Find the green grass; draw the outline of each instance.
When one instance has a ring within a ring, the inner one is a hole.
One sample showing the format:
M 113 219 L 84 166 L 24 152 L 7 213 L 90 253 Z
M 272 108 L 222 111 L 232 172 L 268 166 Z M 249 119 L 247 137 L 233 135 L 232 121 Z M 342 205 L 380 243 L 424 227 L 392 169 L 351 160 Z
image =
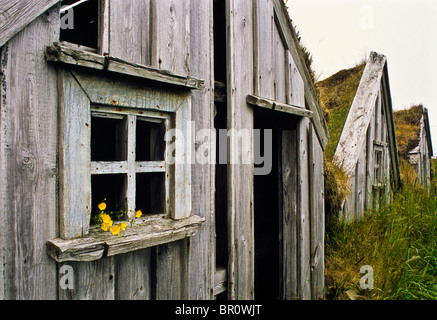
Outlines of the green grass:
M 332 159 L 339 140 L 351 106 L 361 79 L 361 77 L 365 67 L 365 63 L 361 63 L 352 69 L 342 70 L 330 77 L 317 83 L 316 87 L 319 92 L 320 101 L 326 115 L 330 137 L 325 153 L 328 159 Z
M 326 243 L 326 267 L 327 295 L 328 299 L 347 299 L 346 291 L 352 289 L 366 299 L 403 300 L 422 300 L 437 299 L 437 190 L 435 180 L 430 193 L 418 186 L 411 168 L 404 164 L 402 169 L 404 185 L 394 198 L 391 204 L 382 207 L 378 210 L 367 212 L 362 220 L 351 223 L 346 223 L 339 218 L 331 219 L 327 222 Z M 362 290 L 359 285 L 359 281 L 362 276 L 359 269 L 364 265 L 371 265 L 374 270 L 374 290 Z

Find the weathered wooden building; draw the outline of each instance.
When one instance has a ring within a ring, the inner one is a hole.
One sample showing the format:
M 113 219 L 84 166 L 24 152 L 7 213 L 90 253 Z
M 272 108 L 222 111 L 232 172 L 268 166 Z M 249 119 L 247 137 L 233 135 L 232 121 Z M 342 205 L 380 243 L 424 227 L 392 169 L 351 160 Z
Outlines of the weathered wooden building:
M 335 103 L 338 95 L 349 95 L 346 99 L 352 99 L 349 103 L 349 109 L 337 143 L 333 157 L 333 161 L 341 167 L 349 177 L 349 192 L 343 204 L 343 213 L 347 218 L 352 220 L 361 217 L 366 210 L 379 205 L 381 201 L 389 201 L 394 188 L 398 185 L 400 177 L 398 155 L 388 74 L 387 60 L 384 55 L 372 52 L 367 60 L 365 67 L 360 66 L 333 76 L 337 86 L 339 86 L 336 96 L 326 103 Z M 357 78 L 359 82 L 358 87 L 353 86 Z
M 324 241 L 323 150 L 329 138 L 321 110 L 284 3 L 280 0 L 117 0 L 63 1 L 62 5 L 74 6 L 73 11 L 62 9 L 59 0 L 0 0 L 1 93 L 0 114 L 0 299 L 212 299 L 216 297 L 234 299 L 272 298 L 277 299 L 317 299 L 324 295 Z M 136 221 L 117 236 L 102 230 L 90 222 L 102 198 L 115 210 L 123 210 L 125 222 Z M 142 210 L 143 216 L 135 220 L 135 210 Z M 219 132 L 225 132 L 224 143 Z
M 397 137 L 399 154 L 413 166 L 417 174 L 417 182 L 429 190 L 431 186 L 431 159 L 433 155 L 433 148 L 430 129 L 428 110 L 422 105 L 417 105 L 405 110 L 401 110 L 394 112 L 394 119 L 397 130 Z

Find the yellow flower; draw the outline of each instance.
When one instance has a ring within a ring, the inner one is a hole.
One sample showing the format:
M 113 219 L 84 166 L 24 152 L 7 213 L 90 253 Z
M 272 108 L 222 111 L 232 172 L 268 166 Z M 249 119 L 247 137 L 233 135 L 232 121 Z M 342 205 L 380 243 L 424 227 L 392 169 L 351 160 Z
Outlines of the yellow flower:
M 99 210 L 104 211 L 106 208 L 106 203 L 103 202 L 98 205 Z
M 127 225 L 126 222 L 122 222 L 120 226 L 122 228 L 120 229 L 124 231 L 125 230 Z
M 120 233 L 120 229 L 121 230 L 119 225 L 114 225 L 111 229 L 110 227 L 110 231 L 111 231 L 113 235 L 116 235 Z
M 142 212 L 143 211 L 139 210 L 137 211 L 136 212 L 136 218 L 140 218 L 142 216 Z
M 103 223 L 110 224 L 112 225 L 112 221 L 110 216 L 107 214 L 101 214 L 101 218 L 103 222 Z
M 106 232 L 106 230 L 107 232 L 109 228 L 112 224 L 112 222 L 111 220 L 111 224 L 107 223 L 102 223 L 101 228 L 102 230 Z

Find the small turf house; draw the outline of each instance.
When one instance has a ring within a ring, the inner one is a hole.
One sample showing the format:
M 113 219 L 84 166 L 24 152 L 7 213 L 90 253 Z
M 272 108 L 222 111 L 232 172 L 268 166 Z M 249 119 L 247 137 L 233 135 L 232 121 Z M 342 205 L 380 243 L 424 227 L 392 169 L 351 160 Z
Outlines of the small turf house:
M 0 244 L 0 299 L 213 299 L 217 297 L 232 299 L 317 299 L 324 295 L 324 205 L 323 152 L 328 140 L 328 134 L 319 102 L 283 0 L 64 0 L 0 0 Z M 111 220 L 99 213 L 118 212 Z
M 379 205 L 380 201 L 388 201 L 400 178 L 396 140 L 386 56 L 372 52 L 365 63 L 348 70 L 344 70 L 317 84 L 321 94 L 321 99 L 330 117 L 329 125 L 332 138 L 327 149 L 328 157 L 344 170 L 349 178 L 349 192 L 343 204 L 343 214 L 350 220 L 359 218 L 366 210 Z
M 431 164 L 430 162 L 433 155 L 433 147 L 431 137 L 428 110 L 422 105 L 417 105 L 405 110 L 394 111 L 394 119 L 396 127 L 397 142 L 400 156 L 409 162 L 409 164 L 413 166 L 417 174 L 417 179 L 420 184 L 429 190 L 430 189 L 431 173 Z

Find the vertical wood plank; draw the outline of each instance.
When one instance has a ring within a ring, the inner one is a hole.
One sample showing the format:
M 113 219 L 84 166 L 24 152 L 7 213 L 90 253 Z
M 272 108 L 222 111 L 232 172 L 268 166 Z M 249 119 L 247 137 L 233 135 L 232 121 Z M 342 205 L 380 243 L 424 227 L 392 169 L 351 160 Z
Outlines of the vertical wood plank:
M 254 51 L 255 91 L 258 96 L 270 99 L 275 100 L 275 87 L 274 89 L 275 79 L 274 38 L 275 26 L 273 12 L 273 6 L 270 0 L 255 0 L 255 6 L 254 37 Z
M 228 203 L 229 261 L 228 298 L 233 299 L 254 299 L 254 226 L 253 193 L 254 178 L 253 153 L 245 154 L 251 164 L 228 164 Z M 253 1 L 239 0 L 226 0 L 227 32 L 227 65 L 228 129 L 247 129 L 252 133 L 253 125 L 253 110 L 246 104 L 246 96 L 253 91 L 253 37 Z M 235 135 L 230 137 L 229 153 L 228 157 L 235 159 L 240 152 L 238 139 Z M 247 142 L 249 150 L 253 150 L 253 137 Z
M 152 33 L 151 46 L 151 64 L 155 67 L 161 69 L 167 69 L 173 72 L 187 75 L 190 74 L 190 1 L 169 0 L 165 1 L 159 0 L 151 0 L 151 28 Z
M 90 178 L 91 152 L 90 148 L 91 126 L 90 101 L 77 82 L 69 71 L 59 70 L 60 110 L 60 132 L 59 159 L 62 169 L 60 172 L 60 195 L 59 199 L 60 209 L 60 236 L 66 239 L 70 239 L 87 235 L 89 230 L 89 225 L 91 210 L 91 182 Z
M 123 255 L 115 256 L 115 300 L 150 300 L 152 296 L 151 262 L 151 248 L 139 251 L 131 252 Z
M 99 0 L 99 11 L 98 16 L 99 14 L 98 47 L 98 51 L 100 55 L 109 54 L 109 50 L 110 18 L 110 12 L 109 8 L 110 4 L 110 0 Z
M 136 142 L 136 115 L 127 115 L 127 130 L 128 140 L 127 138 L 128 146 L 127 151 L 128 149 L 127 159 L 128 165 L 127 188 L 127 195 L 126 193 L 127 201 L 127 209 L 126 207 L 128 218 L 129 220 L 135 218 L 136 194 L 136 174 L 135 170 Z
M 196 141 L 209 149 L 209 160 L 207 164 L 201 164 L 197 162 L 192 166 L 192 210 L 194 214 L 205 218 L 205 226 L 198 234 L 190 239 L 189 266 L 189 299 L 198 300 L 213 299 L 215 261 L 215 218 L 214 214 L 215 166 L 215 136 L 208 135 L 208 141 L 199 141 L 196 136 Z M 213 88 L 214 80 L 213 19 L 213 0 L 190 0 L 190 23 L 191 27 L 190 42 L 191 76 L 205 80 L 205 89 L 192 91 L 192 118 L 196 127 L 196 131 L 206 129 L 211 133 L 210 129 L 214 127 L 214 95 Z
M 298 201 L 299 211 L 297 224 L 298 244 L 298 295 L 300 299 L 307 300 L 311 299 L 311 284 L 310 261 L 310 194 L 309 171 L 309 131 L 308 133 L 309 121 L 307 118 L 302 118 L 298 124 L 298 156 L 299 154 L 298 171 L 299 178 Z
M 0 172 L 0 239 L 2 247 L 0 251 L 0 299 L 14 300 L 19 299 L 56 299 L 56 263 L 46 255 L 46 241 L 57 236 L 57 213 L 56 209 L 57 193 L 57 97 L 56 70 L 45 61 L 44 49 L 59 38 L 59 9 L 55 7 L 36 19 L 0 48 Z M 19 11 L 21 17 L 23 12 Z
M 274 23 L 273 34 L 273 48 L 274 68 L 274 85 L 275 95 L 274 100 L 279 102 L 286 103 L 287 100 L 286 95 L 287 90 L 286 89 L 286 65 L 288 58 L 285 54 L 289 52 L 286 51 L 276 23 Z
M 297 138 L 295 130 L 284 130 L 282 134 L 282 201 L 283 205 L 282 222 L 283 226 L 282 230 L 283 236 L 282 245 L 283 249 L 282 286 L 282 299 L 287 300 L 296 299 L 298 290 L 297 271 L 298 271 L 297 262 L 298 239 L 297 238 L 297 190 L 298 186 L 297 165 Z
M 60 268 L 64 265 L 72 266 L 74 278 L 74 285 L 72 290 L 59 288 L 59 300 L 114 300 L 115 296 L 115 286 L 114 257 L 104 257 L 106 258 L 91 262 L 72 262 L 60 264 Z M 61 281 L 62 276 L 60 273 L 58 281 Z
M 324 245 L 325 223 L 324 192 L 323 152 L 314 130 L 313 130 L 310 138 L 312 141 L 310 152 L 312 153 L 312 159 L 311 163 L 312 169 L 312 187 L 311 236 L 311 278 L 312 282 L 311 293 L 311 297 L 313 300 L 324 299 L 324 282 L 325 284 L 324 271 L 325 267 L 324 262 Z
M 156 300 L 183 300 L 188 299 L 188 293 L 190 289 L 188 285 L 188 274 L 187 276 L 188 268 L 188 261 L 187 257 L 188 253 L 188 247 L 189 239 L 185 239 L 177 242 L 173 242 L 165 245 L 159 246 L 156 249 L 157 254 L 156 273 L 156 289 L 155 287 Z
M 105 0 L 109 2 L 109 13 L 110 17 L 109 30 L 109 51 L 110 55 L 116 57 L 135 63 L 146 65 L 151 65 L 150 50 L 150 0 Z

